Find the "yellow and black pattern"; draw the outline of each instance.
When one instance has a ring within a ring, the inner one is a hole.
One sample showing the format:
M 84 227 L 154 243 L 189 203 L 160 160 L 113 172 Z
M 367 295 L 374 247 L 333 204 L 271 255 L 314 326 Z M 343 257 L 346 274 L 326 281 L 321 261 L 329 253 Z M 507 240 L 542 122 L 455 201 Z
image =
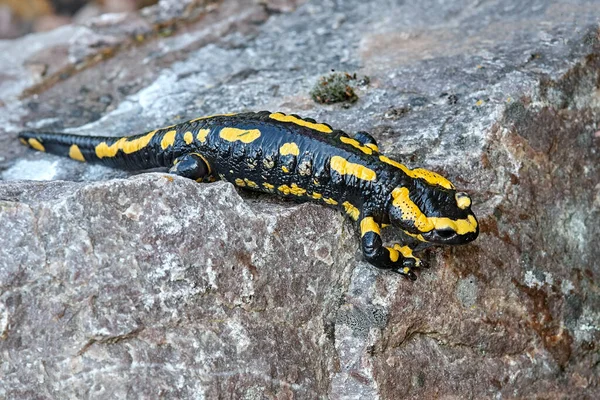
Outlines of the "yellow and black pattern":
M 367 133 L 359 132 L 351 137 L 344 132 L 308 118 L 264 111 L 256 113 L 225 114 L 199 118 L 139 135 L 116 138 L 79 136 L 59 133 L 24 132 L 18 137 L 22 143 L 36 150 L 66 156 L 81 162 L 98 163 L 121 169 L 137 170 L 165 167 L 175 174 L 199 181 L 226 180 L 245 189 L 269 193 L 299 201 L 310 201 L 338 208 L 360 227 L 363 255 L 373 265 L 400 273 L 412 279 L 417 278 L 412 269 L 422 264 L 413 254 L 414 247 L 396 244 L 390 247 L 383 246 L 379 230 L 381 226 L 389 224 L 398 227 L 418 242 L 440 244 L 462 244 L 474 240 L 478 234 L 478 224 L 470 208 L 471 200 L 465 193 L 457 192 L 451 182 L 436 173 L 422 169 L 411 169 L 380 154 L 376 141 Z

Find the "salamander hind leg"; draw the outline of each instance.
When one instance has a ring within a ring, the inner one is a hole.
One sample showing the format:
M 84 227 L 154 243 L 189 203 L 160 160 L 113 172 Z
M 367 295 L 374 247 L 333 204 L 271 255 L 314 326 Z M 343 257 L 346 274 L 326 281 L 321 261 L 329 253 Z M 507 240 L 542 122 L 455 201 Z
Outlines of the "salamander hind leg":
M 174 164 L 169 171 L 171 173 L 194 180 L 198 182 L 203 182 L 211 180 L 211 170 L 210 166 L 204 157 L 197 153 L 190 153 L 176 159 Z
M 413 269 L 422 266 L 422 261 L 412 255 L 412 250 L 407 246 L 401 246 L 396 244 L 392 247 L 388 247 L 384 246 L 380 234 L 380 228 L 378 223 L 374 221 L 373 217 L 367 216 L 360 221 L 361 241 L 362 251 L 365 258 L 368 262 L 377 267 L 383 269 L 387 269 L 400 274 L 414 281 L 417 277 Z
M 378 144 L 377 143 L 375 139 L 375 138 L 368 133 L 363 131 L 359 131 L 354 134 L 354 139 L 360 143 L 362 145 L 369 148 L 375 152 L 379 152 Z

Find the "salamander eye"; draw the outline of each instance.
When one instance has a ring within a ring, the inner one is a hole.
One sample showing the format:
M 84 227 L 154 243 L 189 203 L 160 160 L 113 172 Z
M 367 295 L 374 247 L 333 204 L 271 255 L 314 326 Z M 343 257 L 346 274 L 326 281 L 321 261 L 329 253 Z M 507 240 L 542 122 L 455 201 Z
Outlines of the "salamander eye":
M 467 209 L 471 204 L 471 200 L 469 196 L 466 193 L 462 192 L 457 192 L 455 195 L 455 199 L 458 207 L 461 209 Z
M 449 239 L 456 235 L 456 232 L 450 229 L 443 229 L 439 230 L 436 230 L 437 235 L 442 239 Z

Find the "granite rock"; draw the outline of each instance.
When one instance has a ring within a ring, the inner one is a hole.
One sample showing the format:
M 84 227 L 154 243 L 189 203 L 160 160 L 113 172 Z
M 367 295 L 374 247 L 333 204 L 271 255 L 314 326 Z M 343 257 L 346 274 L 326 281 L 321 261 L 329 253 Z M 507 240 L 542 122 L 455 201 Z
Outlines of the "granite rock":
M 396 1 L 164 1 L 142 13 L 102 17 L 86 24 L 0 43 L 0 206 L 0 398 L 463 398 L 600 398 L 600 292 L 600 247 L 595 243 L 600 234 L 600 39 L 598 2 L 582 0 Z M 201 115 L 263 109 L 298 113 L 349 131 L 370 130 L 384 152 L 413 167 L 422 166 L 441 172 L 472 195 L 481 224 L 480 239 L 466 247 L 438 248 L 426 254 L 431 266 L 413 283 L 362 262 L 354 229 L 339 213 L 310 204 L 299 205 L 238 191 L 226 183 L 198 184 L 161 173 L 131 174 L 33 152 L 19 145 L 15 135 L 23 126 L 108 136 L 136 133 Z M 355 88 L 360 100 L 349 106 L 315 104 L 310 98 L 310 88 L 332 69 L 369 76 L 371 83 Z

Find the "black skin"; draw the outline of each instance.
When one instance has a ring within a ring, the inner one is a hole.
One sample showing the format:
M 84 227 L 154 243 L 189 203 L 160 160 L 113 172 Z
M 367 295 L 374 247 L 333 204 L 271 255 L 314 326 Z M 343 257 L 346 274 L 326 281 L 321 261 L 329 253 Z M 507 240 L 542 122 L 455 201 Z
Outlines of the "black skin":
M 150 132 L 125 138 L 91 137 L 58 133 L 24 132 L 18 135 L 22 142 L 33 147 L 31 138 L 40 143 L 47 152 L 69 157 L 71 146 L 76 144 L 85 161 L 128 170 L 140 170 L 161 167 L 169 168 L 171 173 L 201 182 L 223 179 L 248 189 L 273 194 L 300 202 L 311 201 L 335 207 L 350 214 L 343 205 L 346 201 L 361 212 L 355 220 L 359 224 L 364 217 L 371 217 L 378 224 L 395 224 L 408 233 L 416 234 L 423 233 L 411 225 L 395 219 L 398 209 L 391 208 L 391 192 L 398 187 L 408 188 L 411 198 L 427 216 L 457 219 L 472 215 L 470 209 L 460 210 L 456 208 L 455 191 L 431 185 L 421 179 L 412 178 L 396 167 L 380 160 L 375 139 L 366 132 L 359 132 L 353 136 L 358 145 L 368 146 L 370 151 L 342 142 L 341 138 L 349 138 L 348 134 L 324 124 L 313 125 L 315 121 L 307 118 L 284 122 L 273 119 L 269 111 L 221 116 L 215 116 L 193 120 L 155 131 L 148 143 L 137 149 L 125 151 L 114 143 L 131 142 L 150 136 Z M 383 246 L 381 235 L 369 230 L 361 235 L 362 252 L 366 260 L 377 267 L 394 271 L 414 280 L 416 276 L 411 269 L 420 266 L 418 259 L 400 256 L 393 262 L 389 249 Z M 351 173 L 341 174 L 331 167 L 331 160 L 335 155 L 352 164 L 359 164 L 376 173 L 375 180 L 360 179 Z M 444 238 L 435 237 L 434 243 L 459 244 L 470 242 L 477 237 L 478 231 L 463 235 L 444 234 Z M 250 133 L 259 131 L 259 137 L 252 140 L 243 134 L 241 140 L 229 141 L 220 136 L 223 128 L 233 128 Z M 299 154 L 281 155 L 281 147 L 287 143 L 295 143 Z M 97 146 L 104 142 L 107 148 L 114 145 L 112 154 L 98 157 Z M 172 140 L 165 142 L 170 132 Z M 324 199 L 331 199 L 328 204 Z

